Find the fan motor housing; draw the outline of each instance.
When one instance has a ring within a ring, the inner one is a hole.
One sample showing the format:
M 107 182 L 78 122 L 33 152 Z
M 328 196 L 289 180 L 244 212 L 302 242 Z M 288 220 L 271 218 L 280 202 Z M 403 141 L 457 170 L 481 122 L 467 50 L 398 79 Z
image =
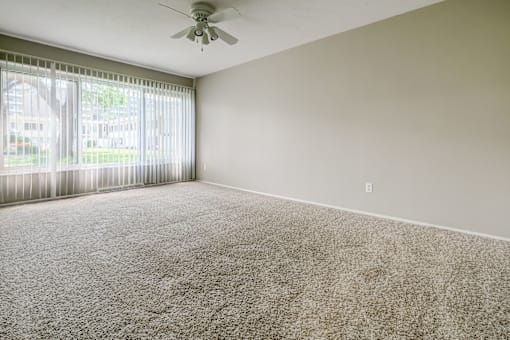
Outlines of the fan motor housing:
M 215 7 L 210 4 L 203 2 L 197 2 L 192 4 L 190 12 L 192 17 L 196 20 L 199 21 L 207 21 L 207 17 L 214 13 L 215 9 Z

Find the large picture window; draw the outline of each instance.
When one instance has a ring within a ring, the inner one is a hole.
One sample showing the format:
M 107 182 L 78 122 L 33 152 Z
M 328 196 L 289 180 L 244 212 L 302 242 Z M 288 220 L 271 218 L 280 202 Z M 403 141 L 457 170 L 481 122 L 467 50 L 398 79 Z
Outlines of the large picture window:
M 0 51 L 0 204 L 31 199 L 39 199 L 133 186 L 191 180 L 194 176 L 194 91 L 189 88 L 116 74 Z

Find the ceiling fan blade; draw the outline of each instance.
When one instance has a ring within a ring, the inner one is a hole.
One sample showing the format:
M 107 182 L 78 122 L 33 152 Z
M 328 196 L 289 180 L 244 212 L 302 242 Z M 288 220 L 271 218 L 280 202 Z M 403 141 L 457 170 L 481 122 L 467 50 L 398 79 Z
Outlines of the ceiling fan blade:
M 176 39 L 182 38 L 183 37 L 188 34 L 190 30 L 194 28 L 194 26 L 190 26 L 172 35 L 171 38 Z
M 233 8 L 226 8 L 224 9 L 216 12 L 210 15 L 207 19 L 209 23 L 217 23 L 230 20 L 237 18 L 241 16 L 240 12 L 237 9 Z
M 167 5 L 163 3 L 159 3 L 160 6 L 164 7 L 173 11 L 177 13 L 187 17 L 188 18 L 194 19 L 190 16 L 190 15 L 186 13 L 169 6 L 170 5 Z
M 214 28 L 217 33 L 219 38 L 226 42 L 227 44 L 232 45 L 236 44 L 238 41 L 239 40 L 235 37 L 217 27 L 214 27 Z

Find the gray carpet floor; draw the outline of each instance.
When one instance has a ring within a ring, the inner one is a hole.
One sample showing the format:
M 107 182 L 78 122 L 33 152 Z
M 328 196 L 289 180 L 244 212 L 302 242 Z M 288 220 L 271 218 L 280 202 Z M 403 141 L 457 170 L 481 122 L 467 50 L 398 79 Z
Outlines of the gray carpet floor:
M 21 338 L 196 338 L 287 338 L 490 339 L 510 338 L 510 243 L 431 228 L 423 227 L 246 193 L 198 183 L 183 183 L 4 208 L 0 209 L 0 338 L 16 339 Z

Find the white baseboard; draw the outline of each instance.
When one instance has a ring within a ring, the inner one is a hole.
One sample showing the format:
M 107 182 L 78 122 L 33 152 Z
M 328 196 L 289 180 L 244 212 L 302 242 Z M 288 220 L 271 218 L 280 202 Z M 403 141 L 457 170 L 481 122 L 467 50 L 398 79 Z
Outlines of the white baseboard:
M 404 223 L 416 225 L 441 229 L 473 235 L 477 236 L 505 241 L 510 241 L 510 238 L 482 233 L 450 227 L 442 226 L 429 223 L 385 215 L 373 213 L 365 211 L 353 209 L 331 205 L 284 196 L 250 190 L 242 188 L 218 183 L 200 180 L 197 180 L 198 182 L 236 190 L 282 199 L 302 203 L 345 211 L 365 215 L 396 221 Z

